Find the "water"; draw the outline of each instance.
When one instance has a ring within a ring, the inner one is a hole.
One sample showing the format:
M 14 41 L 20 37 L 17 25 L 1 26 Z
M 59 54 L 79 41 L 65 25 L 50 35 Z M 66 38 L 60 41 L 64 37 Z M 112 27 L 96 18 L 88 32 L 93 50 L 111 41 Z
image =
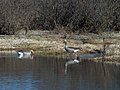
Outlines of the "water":
M 61 58 L 55 58 L 47 56 L 48 57 L 38 56 L 34 56 L 34 58 L 32 59 L 18 59 L 16 55 L 14 54 L 10 54 L 8 55 L 1 55 L 0 60 L 0 90 L 120 90 L 120 66 L 113 65 L 100 63 L 96 63 L 91 61 L 83 61 L 79 63 L 76 63 L 68 65 L 66 70 L 65 63 L 66 65 L 66 60 Z

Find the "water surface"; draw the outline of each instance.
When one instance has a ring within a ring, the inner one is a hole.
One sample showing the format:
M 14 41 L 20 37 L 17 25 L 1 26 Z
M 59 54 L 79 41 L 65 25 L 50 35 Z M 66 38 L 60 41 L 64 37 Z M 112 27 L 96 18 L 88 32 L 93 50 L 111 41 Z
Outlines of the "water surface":
M 47 56 L 48 57 L 38 56 L 34 56 L 34 58 L 32 59 L 18 59 L 16 55 L 14 54 L 5 54 L 5 56 L 2 54 L 0 54 L 0 90 L 120 90 L 120 66 L 112 65 L 111 64 L 97 63 L 90 61 L 83 61 L 78 64 L 72 64 L 67 66 L 67 71 L 65 72 L 66 66 L 65 68 L 66 60 L 62 58 L 55 58 Z

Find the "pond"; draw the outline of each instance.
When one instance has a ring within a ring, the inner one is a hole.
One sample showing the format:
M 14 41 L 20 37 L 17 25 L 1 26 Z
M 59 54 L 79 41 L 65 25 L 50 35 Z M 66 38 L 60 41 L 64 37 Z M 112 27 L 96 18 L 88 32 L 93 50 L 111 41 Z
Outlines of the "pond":
M 78 63 L 67 65 L 67 70 L 66 67 L 66 59 L 62 58 L 58 58 L 46 56 L 41 56 L 35 55 L 34 58 L 30 59 L 20 59 L 14 54 L 0 54 L 0 90 L 120 90 L 120 66 L 118 66 L 110 64 L 98 63 L 91 61 L 89 61 L 85 60 Z

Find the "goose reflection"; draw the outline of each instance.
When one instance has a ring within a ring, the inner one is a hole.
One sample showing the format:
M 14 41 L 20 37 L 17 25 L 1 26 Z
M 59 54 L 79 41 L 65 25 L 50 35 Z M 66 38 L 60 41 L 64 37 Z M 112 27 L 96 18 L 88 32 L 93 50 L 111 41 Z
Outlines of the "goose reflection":
M 24 50 L 20 50 L 16 53 L 18 54 L 18 58 L 21 59 L 29 59 L 27 58 L 32 59 L 33 59 L 33 56 L 34 52 L 35 51 L 31 50 L 28 52 L 22 51 Z
M 81 61 L 80 60 L 74 59 L 75 60 L 70 60 L 65 63 L 65 74 L 67 74 L 67 71 L 68 65 L 77 64 Z

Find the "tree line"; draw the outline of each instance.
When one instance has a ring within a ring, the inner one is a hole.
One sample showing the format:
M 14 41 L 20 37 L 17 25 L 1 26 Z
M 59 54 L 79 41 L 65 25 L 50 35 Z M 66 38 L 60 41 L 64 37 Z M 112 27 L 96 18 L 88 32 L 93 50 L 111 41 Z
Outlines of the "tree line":
M 77 33 L 85 32 L 98 33 L 104 31 L 120 31 L 120 0 L 1 0 L 0 3 L 0 34 L 15 34 L 18 30 L 22 30 L 25 29 L 26 31 L 29 30 L 61 30 L 61 28 L 65 28 L 63 29 L 70 32 L 79 32 Z

